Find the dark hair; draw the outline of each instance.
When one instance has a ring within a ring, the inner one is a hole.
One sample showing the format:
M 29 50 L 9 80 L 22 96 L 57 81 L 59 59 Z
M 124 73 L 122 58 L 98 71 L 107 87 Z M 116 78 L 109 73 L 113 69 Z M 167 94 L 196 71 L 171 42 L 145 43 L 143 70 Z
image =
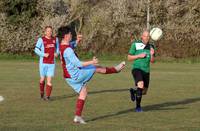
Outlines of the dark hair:
M 67 26 L 63 27 L 58 28 L 58 29 L 57 33 L 58 32 L 57 36 L 59 39 L 59 41 L 63 40 L 61 39 L 64 38 L 64 35 L 71 33 L 71 28 L 70 28 Z
M 62 37 L 63 39 L 64 35 L 71 33 L 71 32 L 70 28 L 65 28 L 62 33 Z

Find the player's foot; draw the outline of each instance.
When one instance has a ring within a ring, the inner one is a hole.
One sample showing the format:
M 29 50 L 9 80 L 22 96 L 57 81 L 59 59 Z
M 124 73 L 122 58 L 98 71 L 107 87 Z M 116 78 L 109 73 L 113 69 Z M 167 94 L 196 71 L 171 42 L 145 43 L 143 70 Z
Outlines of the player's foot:
M 129 92 L 130 90 L 130 96 L 132 101 L 135 101 L 136 97 L 136 90 L 132 88 L 130 88 Z
M 39 94 L 41 95 L 41 99 L 44 99 L 44 94 Z
M 135 111 L 138 112 L 143 112 L 142 108 L 140 107 L 136 107 Z
M 46 101 L 50 101 L 51 100 L 49 96 L 48 97 L 44 97 L 45 102 Z
M 75 116 L 73 122 L 74 120 L 74 123 L 87 124 L 81 116 Z
M 125 67 L 125 61 L 122 62 L 116 66 L 114 67 L 118 73 L 119 72 Z

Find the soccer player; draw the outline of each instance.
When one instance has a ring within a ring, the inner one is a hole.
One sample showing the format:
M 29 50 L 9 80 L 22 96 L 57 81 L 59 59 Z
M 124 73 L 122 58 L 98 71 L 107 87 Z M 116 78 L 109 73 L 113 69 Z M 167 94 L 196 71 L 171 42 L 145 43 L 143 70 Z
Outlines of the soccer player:
M 136 107 L 135 111 L 138 112 L 142 112 L 141 104 L 142 96 L 146 94 L 148 89 L 150 76 L 150 62 L 154 63 L 154 48 L 149 42 L 150 36 L 148 31 L 146 30 L 144 31 L 143 31 L 141 36 L 141 40 L 137 40 L 133 42 L 129 51 L 128 58 L 129 61 L 133 61 L 132 68 L 132 74 L 135 81 L 135 84 L 136 88 L 131 88 L 130 91 L 131 96 L 131 100 L 134 101 L 136 100 Z
M 55 66 L 55 57 L 57 57 L 59 53 L 59 43 L 57 38 L 52 36 L 52 27 L 50 26 L 46 26 L 45 29 L 45 34 L 43 37 L 39 38 L 36 44 L 34 52 L 40 57 L 39 67 L 40 77 L 40 94 L 42 99 L 46 100 L 50 100 L 50 98 L 52 90 L 52 77 L 54 76 Z M 45 92 L 45 77 L 47 81 L 46 86 L 46 93 Z M 45 97 L 45 93 L 46 95 Z
M 67 31 L 63 32 L 63 37 L 60 46 L 60 53 L 61 59 L 63 66 L 64 77 L 67 83 L 73 88 L 75 92 L 79 94 L 78 97 L 76 104 L 76 108 L 74 120 L 72 120 L 76 123 L 86 124 L 86 123 L 82 117 L 82 112 L 87 95 L 87 88 L 86 83 L 91 79 L 95 72 L 103 74 L 108 74 L 117 73 L 121 71 L 125 66 L 125 62 L 122 62 L 118 65 L 114 67 L 104 67 L 98 66 L 98 59 L 95 57 L 93 57 L 93 59 L 89 61 L 80 61 L 78 57 L 75 54 L 73 49 L 71 48 L 70 43 L 72 36 L 70 30 L 65 30 Z

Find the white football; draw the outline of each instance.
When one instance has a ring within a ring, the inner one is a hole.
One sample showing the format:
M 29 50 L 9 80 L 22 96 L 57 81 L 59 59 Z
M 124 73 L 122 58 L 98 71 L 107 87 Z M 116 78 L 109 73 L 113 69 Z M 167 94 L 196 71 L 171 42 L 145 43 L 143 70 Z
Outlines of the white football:
M 151 28 L 150 35 L 152 40 L 157 41 L 161 39 L 163 35 L 163 31 L 159 28 L 157 27 L 152 29 Z
M 0 96 L 0 102 L 4 100 L 4 97 L 2 96 Z

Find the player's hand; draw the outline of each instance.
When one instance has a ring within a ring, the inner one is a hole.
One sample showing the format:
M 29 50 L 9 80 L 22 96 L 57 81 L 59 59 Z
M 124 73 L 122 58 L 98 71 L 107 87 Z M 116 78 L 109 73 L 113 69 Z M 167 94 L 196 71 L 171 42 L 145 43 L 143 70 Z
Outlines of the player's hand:
M 77 43 L 78 45 L 81 41 L 83 36 L 80 34 L 78 34 L 77 37 Z
M 150 52 L 150 53 L 152 57 L 155 53 L 155 50 L 152 48 L 151 47 Z
M 94 60 L 92 60 L 94 65 L 98 65 L 98 60 L 94 55 L 93 59 Z
M 138 57 L 139 58 L 144 58 L 148 55 L 145 53 L 141 53 L 143 54 L 139 54 Z
M 49 55 L 49 53 L 45 53 L 44 56 L 45 57 L 47 58 Z
M 54 53 L 54 57 L 56 57 L 57 59 L 58 55 L 57 53 L 56 53 Z

